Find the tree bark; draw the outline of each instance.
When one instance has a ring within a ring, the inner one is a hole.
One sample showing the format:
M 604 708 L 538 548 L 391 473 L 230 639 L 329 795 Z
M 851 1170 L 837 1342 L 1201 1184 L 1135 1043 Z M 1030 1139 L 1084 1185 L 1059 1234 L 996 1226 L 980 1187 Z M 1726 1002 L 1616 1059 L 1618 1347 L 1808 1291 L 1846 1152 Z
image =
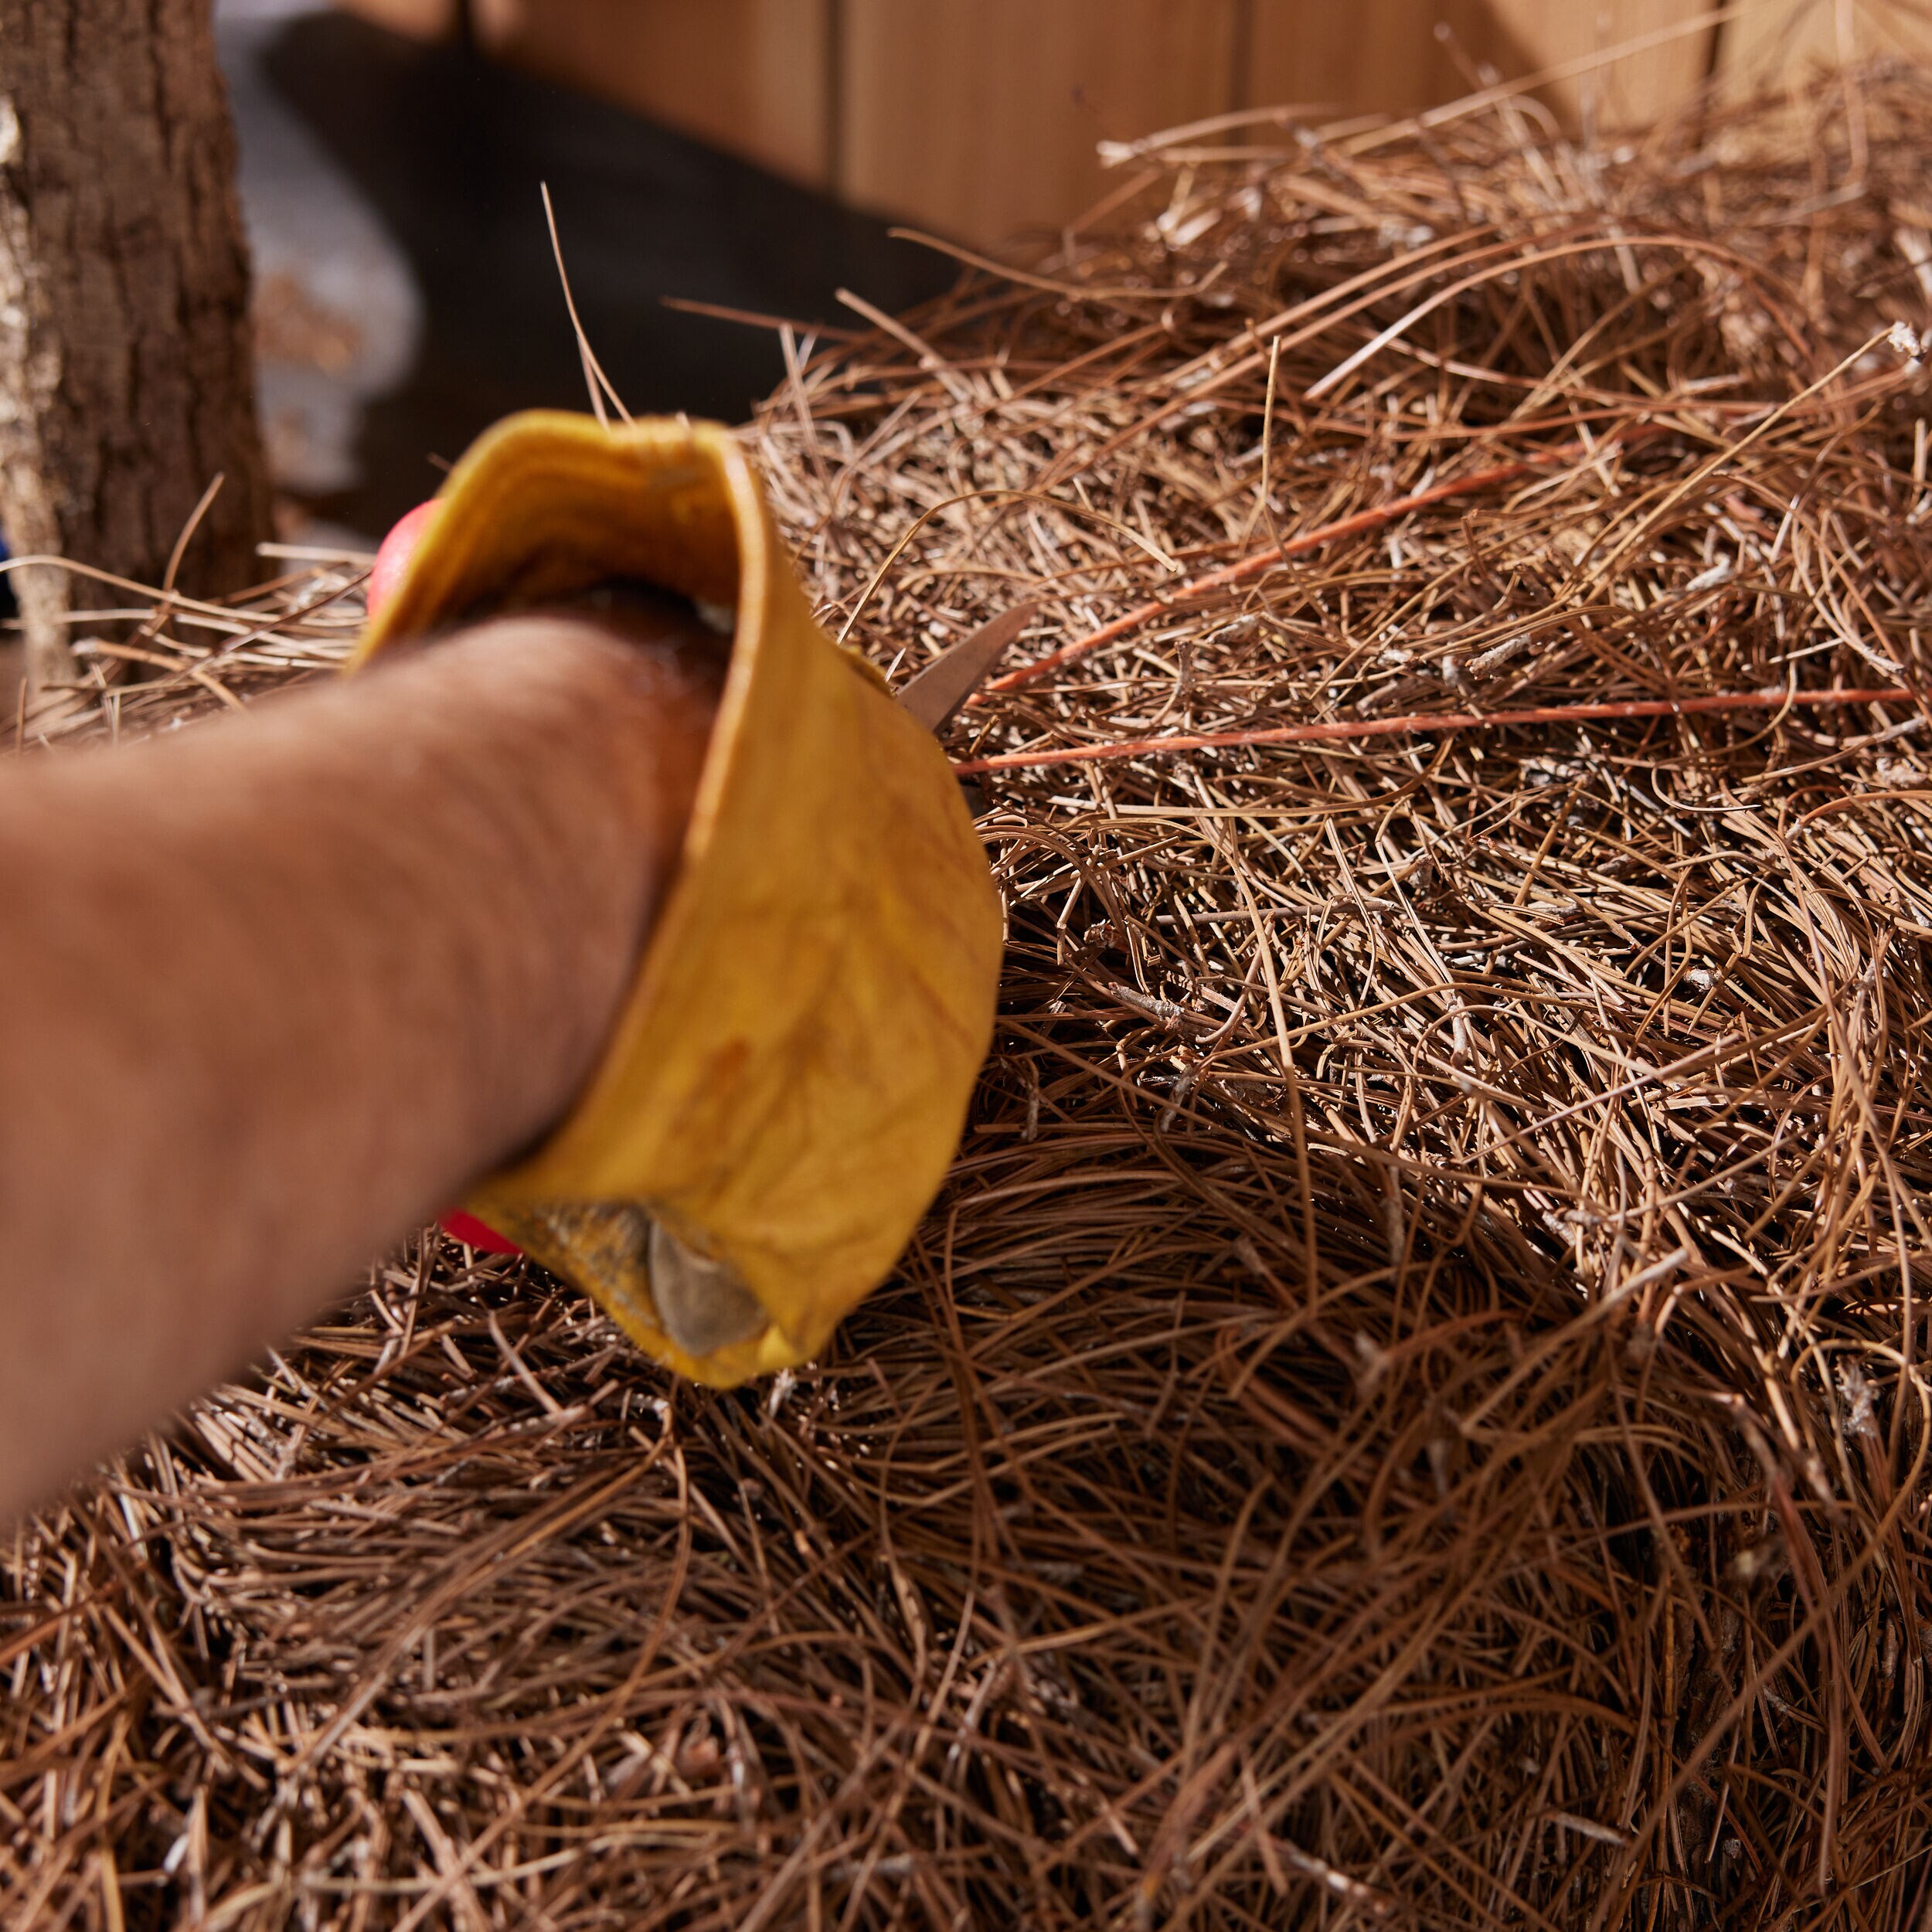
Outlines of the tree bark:
M 192 595 L 237 590 L 257 574 L 253 546 L 271 533 L 270 489 L 255 413 L 248 308 L 249 267 L 235 190 L 235 141 L 214 49 L 209 0 L 0 0 L 0 527 L 15 555 L 51 553 L 157 585 L 203 491 L 218 473 L 226 479 L 182 558 L 176 586 Z M 38 566 L 13 573 L 25 623 L 29 689 L 71 674 L 65 617 L 73 599 L 67 572 Z

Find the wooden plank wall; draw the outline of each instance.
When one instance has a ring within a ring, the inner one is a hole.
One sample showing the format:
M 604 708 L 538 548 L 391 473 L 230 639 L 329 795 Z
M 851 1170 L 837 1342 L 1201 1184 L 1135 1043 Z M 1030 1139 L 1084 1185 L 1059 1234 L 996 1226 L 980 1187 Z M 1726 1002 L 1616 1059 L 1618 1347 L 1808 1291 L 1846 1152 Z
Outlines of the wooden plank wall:
M 1033 223 L 1059 219 L 1083 209 L 1107 188 L 1095 147 L 1221 111 L 1242 55 L 1239 0 L 845 0 L 842 68 L 842 132 L 835 189 L 859 206 L 906 214 L 942 231 L 985 243 Z
M 397 32 L 426 41 L 448 38 L 456 32 L 459 19 L 458 0 L 342 0 L 345 9 Z
M 1729 88 L 1781 83 L 1813 63 L 1897 47 L 1932 57 L 1932 26 L 1919 0 L 1734 0 L 1720 21 L 1709 0 L 466 0 L 471 28 L 485 48 L 536 70 L 576 83 L 846 200 L 983 247 L 1072 219 L 1122 179 L 1102 168 L 1096 146 L 1240 109 L 1291 103 L 1343 113 L 1405 115 L 1455 97 L 1487 80 L 1556 70 L 1539 93 L 1549 110 L 1573 124 L 1630 127 L 1658 117 L 1714 75 Z M 343 0 L 386 24 L 433 36 L 454 31 L 460 0 Z
M 473 29 L 482 46 L 515 63 L 619 100 L 656 119 L 813 185 L 827 183 L 834 0 L 469 0 Z
M 1343 112 L 1408 114 L 1461 96 L 1497 77 L 1509 80 L 1568 64 L 1588 69 L 1557 80 L 1543 91 L 1553 107 L 1573 121 L 1589 114 L 1600 125 L 1629 125 L 1652 118 L 1703 81 L 1713 56 L 1709 0 L 1616 0 L 1608 5 L 1580 0 L 1359 0 L 1328 7 L 1295 4 L 1295 0 L 1255 0 L 1251 55 L 1239 105 L 1260 106 L 1285 101 L 1331 104 Z M 1618 59 L 1603 59 L 1611 50 L 1644 42 Z
M 1895 3 L 1895 0 L 1811 0 L 1801 7 L 1757 5 L 1746 8 L 1725 30 L 1723 77 L 1730 89 L 1742 92 L 1757 87 L 1780 84 L 1818 65 L 1835 66 L 1879 53 L 1903 53 L 1922 60 L 1932 57 L 1932 16 L 1920 7 Z

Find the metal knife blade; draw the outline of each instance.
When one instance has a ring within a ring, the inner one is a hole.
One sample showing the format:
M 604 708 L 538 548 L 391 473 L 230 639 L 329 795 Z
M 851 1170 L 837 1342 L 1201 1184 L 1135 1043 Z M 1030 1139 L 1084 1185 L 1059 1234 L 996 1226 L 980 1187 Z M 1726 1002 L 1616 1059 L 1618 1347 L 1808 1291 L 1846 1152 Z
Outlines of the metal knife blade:
M 936 735 L 992 674 L 1002 655 L 1036 614 L 1036 604 L 1029 600 L 1008 609 L 950 647 L 906 682 L 894 695 L 903 709 Z

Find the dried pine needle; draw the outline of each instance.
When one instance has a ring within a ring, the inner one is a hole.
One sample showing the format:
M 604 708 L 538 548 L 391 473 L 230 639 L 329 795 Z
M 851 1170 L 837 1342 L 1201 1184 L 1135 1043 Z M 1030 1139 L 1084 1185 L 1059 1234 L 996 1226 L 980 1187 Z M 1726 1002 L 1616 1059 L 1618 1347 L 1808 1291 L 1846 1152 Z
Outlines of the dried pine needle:
M 1885 68 L 1604 153 L 1572 148 L 1503 99 L 1401 129 L 1238 127 L 1135 146 L 1158 181 L 1016 280 L 975 264 L 945 303 L 810 352 L 749 432 L 828 621 L 903 668 L 1021 598 L 1039 600 L 1036 662 L 954 727 L 954 753 L 981 764 L 1179 737 L 1255 742 L 988 770 L 979 781 L 1012 926 L 1001 1031 L 954 1175 L 903 1268 L 811 1371 L 720 1398 L 668 1382 L 570 1292 L 428 1236 L 341 1313 L 16 1533 L 0 1572 L 0 1852 L 12 1923 L 370 1926 L 1917 1927 L 1932 1896 L 1932 1565 L 1926 1304 L 1932 1293 L 1932 835 L 1925 656 L 1930 79 Z M 109 671 L 26 737 L 151 729 L 332 662 L 353 622 L 326 569 L 230 612 L 166 611 L 141 683 Z

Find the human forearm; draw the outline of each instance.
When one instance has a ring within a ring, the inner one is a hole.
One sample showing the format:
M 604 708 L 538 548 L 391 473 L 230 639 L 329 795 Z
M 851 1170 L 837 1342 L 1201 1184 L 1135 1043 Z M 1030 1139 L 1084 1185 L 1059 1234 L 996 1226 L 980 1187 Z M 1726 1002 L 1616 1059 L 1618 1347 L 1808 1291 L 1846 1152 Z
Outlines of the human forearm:
M 354 679 L 161 743 L 15 768 L 0 783 L 0 1513 L 17 1506 L 321 1307 L 364 1260 L 556 1118 L 590 1068 L 674 864 L 714 702 L 701 632 L 678 658 L 566 621 L 505 620 Z

